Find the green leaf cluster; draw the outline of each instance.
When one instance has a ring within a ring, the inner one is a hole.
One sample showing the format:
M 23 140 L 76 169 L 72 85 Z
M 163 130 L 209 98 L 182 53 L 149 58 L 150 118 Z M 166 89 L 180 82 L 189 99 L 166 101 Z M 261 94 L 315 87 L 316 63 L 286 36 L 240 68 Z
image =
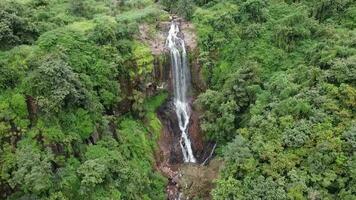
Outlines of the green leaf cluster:
M 153 81 L 153 58 L 149 48 L 144 44 L 137 41 L 138 27 L 140 19 L 154 27 L 159 19 L 166 15 L 151 1 L 61 0 L 6 0 L 0 2 L 0 164 L 0 199 L 42 199 L 46 200 L 81 199 L 165 199 L 165 179 L 153 169 L 155 148 L 161 129 L 161 125 L 154 110 L 166 99 L 166 93 L 148 100 L 144 86 Z M 127 19 L 122 15 L 129 12 L 138 17 Z
M 355 118 L 355 93 L 356 89 L 354 59 L 356 52 L 352 42 L 355 37 L 354 22 L 350 22 L 350 14 L 355 7 L 355 3 L 350 1 L 274 1 L 252 0 L 231 1 L 227 0 L 208 3 L 196 10 L 193 19 L 198 31 L 200 55 L 208 90 L 198 97 L 197 103 L 202 109 L 202 127 L 207 139 L 218 142 L 218 155 L 224 159 L 225 164 L 211 196 L 215 199 L 355 199 L 355 157 L 353 141 Z

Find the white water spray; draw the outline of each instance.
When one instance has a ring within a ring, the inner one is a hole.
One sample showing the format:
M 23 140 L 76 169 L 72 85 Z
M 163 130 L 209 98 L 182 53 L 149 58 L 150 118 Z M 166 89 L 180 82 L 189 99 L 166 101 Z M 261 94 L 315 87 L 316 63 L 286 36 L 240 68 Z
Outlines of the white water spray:
M 187 53 L 186 50 L 184 40 L 178 37 L 179 29 L 178 25 L 173 21 L 171 24 L 168 36 L 166 42 L 167 47 L 170 49 L 171 57 L 171 63 L 173 70 L 174 101 L 176 112 L 181 133 L 180 145 L 183 153 L 184 162 L 191 162 L 195 164 L 196 160 L 192 151 L 191 142 L 189 138 L 188 128 L 190 117 L 190 109 L 189 104 L 187 100 L 187 96 L 188 88 L 190 81 L 190 73 L 188 67 Z

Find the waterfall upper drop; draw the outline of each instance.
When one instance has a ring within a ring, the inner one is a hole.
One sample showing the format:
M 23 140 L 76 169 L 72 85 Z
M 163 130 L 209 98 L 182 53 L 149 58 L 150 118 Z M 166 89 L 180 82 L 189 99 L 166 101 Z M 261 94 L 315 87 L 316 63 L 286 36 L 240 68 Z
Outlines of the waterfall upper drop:
M 188 129 L 190 118 L 190 107 L 189 103 L 187 99 L 188 91 L 190 84 L 190 72 L 188 66 L 187 54 L 185 44 L 183 39 L 178 36 L 180 31 L 178 26 L 176 22 L 172 21 L 167 39 L 166 44 L 170 51 L 171 57 L 171 63 L 173 70 L 173 79 L 174 101 L 175 108 L 176 114 L 178 118 L 179 127 L 181 131 L 181 135 L 180 144 L 182 151 L 184 162 L 191 162 L 195 164 L 196 160 L 193 153 L 191 142 L 189 136 Z

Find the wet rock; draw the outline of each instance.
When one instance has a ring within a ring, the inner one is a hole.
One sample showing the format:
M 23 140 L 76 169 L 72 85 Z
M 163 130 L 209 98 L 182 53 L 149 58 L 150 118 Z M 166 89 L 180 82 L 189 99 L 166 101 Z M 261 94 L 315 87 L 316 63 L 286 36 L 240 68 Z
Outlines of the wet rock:
M 173 83 L 170 55 L 168 50 L 165 46 L 166 39 L 171 23 L 170 21 L 161 22 L 157 23 L 155 27 L 150 27 L 144 24 L 140 25 L 139 29 L 141 35 L 139 39 L 149 45 L 154 57 L 154 73 L 156 88 L 167 90 L 171 96 L 157 111 L 158 116 L 163 126 L 161 134 L 158 143 L 159 147 L 156 154 L 156 167 L 168 180 L 168 184 L 166 190 L 168 199 L 175 200 L 180 196 L 185 199 L 181 191 L 188 191 L 190 197 L 196 195 L 189 191 L 197 189 L 203 191 L 203 186 L 207 186 L 210 191 L 212 179 L 216 173 L 212 173 L 207 166 L 200 166 L 200 163 L 204 161 L 209 155 L 211 151 L 211 144 L 204 141 L 199 121 L 199 111 L 192 106 L 196 97 L 200 92 L 204 91 L 206 87 L 201 75 L 201 67 L 198 60 L 199 51 L 197 48 L 197 38 L 193 24 L 187 22 L 181 18 L 174 16 L 172 17 L 179 25 L 181 32 L 181 36 L 185 41 L 190 59 L 189 64 L 191 75 L 192 88 L 190 94 L 191 97 L 190 102 L 192 110 L 188 129 L 193 151 L 198 163 L 194 164 L 188 164 L 184 163 L 180 144 L 181 136 L 181 131 L 178 124 L 178 121 L 173 102 Z M 187 167 L 187 165 L 194 168 L 187 168 L 194 170 L 183 171 L 186 175 L 182 176 L 181 171 L 182 167 Z M 197 174 L 195 177 L 194 173 L 202 173 L 201 172 L 208 174 L 206 179 Z M 197 179 L 203 181 L 203 184 L 196 183 Z M 207 190 L 204 190 L 209 196 Z
M 194 111 L 194 107 L 192 107 L 191 118 L 190 116 L 189 132 L 191 140 L 192 141 L 194 154 L 198 161 L 199 162 L 201 162 L 203 158 L 201 158 L 202 153 L 203 155 L 204 149 L 204 143 L 200 126 L 199 119 L 199 115 L 195 109 Z
M 176 115 L 172 98 L 169 98 L 171 99 L 164 104 L 158 109 L 158 115 L 164 127 L 163 132 L 159 141 L 159 145 L 161 150 L 165 156 L 164 160 L 167 160 L 169 164 L 175 164 L 182 163 L 183 161 L 183 157 L 181 149 L 179 143 L 181 136 L 180 128 L 179 128 L 177 116 Z
M 163 160 L 167 160 L 168 164 L 172 165 L 176 164 L 183 163 L 183 157 L 181 148 L 180 143 L 181 135 L 181 131 L 178 124 L 178 119 L 175 112 L 175 109 L 172 96 L 169 101 L 168 101 L 159 108 L 157 113 L 164 127 L 159 141 L 160 150 L 162 150 Z M 209 145 L 205 144 L 203 139 L 201 130 L 199 122 L 199 115 L 196 110 L 192 110 L 189 126 L 189 134 L 192 144 L 192 148 L 195 156 L 198 162 L 202 162 L 210 152 Z

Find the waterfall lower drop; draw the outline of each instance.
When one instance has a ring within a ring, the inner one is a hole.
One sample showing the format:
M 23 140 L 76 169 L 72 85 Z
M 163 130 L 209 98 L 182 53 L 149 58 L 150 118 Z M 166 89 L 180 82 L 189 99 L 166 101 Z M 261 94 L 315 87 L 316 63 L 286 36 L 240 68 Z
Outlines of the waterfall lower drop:
M 171 63 L 173 70 L 174 101 L 176 113 L 178 120 L 179 125 L 181 132 L 180 146 L 181 146 L 184 162 L 189 162 L 194 163 L 196 162 L 189 137 L 188 128 L 190 117 L 190 107 L 187 99 L 188 87 L 190 83 L 190 73 L 188 67 L 187 53 L 186 50 L 184 40 L 178 36 L 179 28 L 177 24 L 173 21 L 172 21 L 169 32 L 166 42 L 167 47 L 170 49 L 171 59 Z

